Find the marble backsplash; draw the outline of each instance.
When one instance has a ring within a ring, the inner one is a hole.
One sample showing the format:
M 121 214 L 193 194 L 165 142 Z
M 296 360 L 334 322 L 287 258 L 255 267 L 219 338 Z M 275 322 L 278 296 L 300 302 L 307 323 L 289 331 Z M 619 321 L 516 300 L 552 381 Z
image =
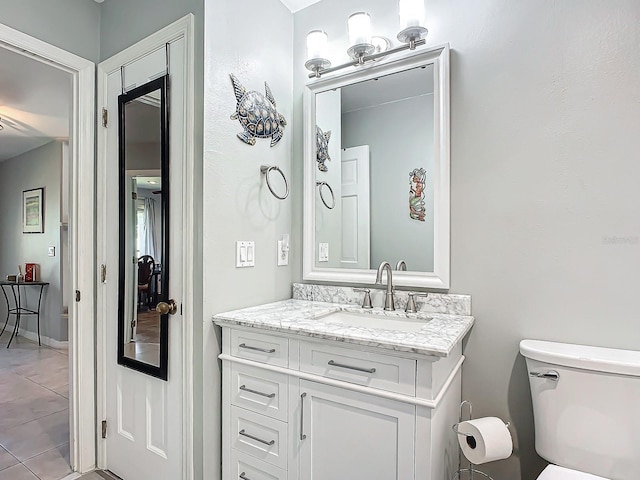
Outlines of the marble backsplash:
M 334 303 L 362 306 L 364 293 L 354 291 L 352 287 L 293 283 L 293 299 Z M 438 313 L 471 316 L 471 295 L 428 293 L 428 297 L 415 297 L 417 309 L 422 312 Z M 374 307 L 381 307 L 384 302 L 385 289 L 371 288 L 371 298 Z M 395 306 L 397 310 L 405 310 L 408 298 L 407 291 L 395 291 Z

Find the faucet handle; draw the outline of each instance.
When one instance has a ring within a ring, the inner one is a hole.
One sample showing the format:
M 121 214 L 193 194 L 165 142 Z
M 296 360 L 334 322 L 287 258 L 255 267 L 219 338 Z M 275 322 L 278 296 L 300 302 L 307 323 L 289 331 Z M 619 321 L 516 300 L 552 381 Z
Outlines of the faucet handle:
M 415 297 L 426 297 L 430 294 L 427 292 L 422 293 L 418 292 L 407 292 L 408 298 L 407 304 L 405 310 L 406 313 L 416 313 L 417 311 L 417 307 L 415 301 Z
M 353 291 L 356 292 L 364 293 L 365 294 L 363 299 L 362 308 L 365 309 L 371 309 L 373 308 L 370 294 L 370 289 L 368 288 L 353 288 Z

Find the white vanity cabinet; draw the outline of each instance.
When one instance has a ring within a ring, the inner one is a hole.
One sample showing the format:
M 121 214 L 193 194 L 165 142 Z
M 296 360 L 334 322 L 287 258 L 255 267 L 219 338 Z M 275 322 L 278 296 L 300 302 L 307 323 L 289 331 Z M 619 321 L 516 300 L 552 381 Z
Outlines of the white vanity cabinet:
M 457 441 L 451 427 L 457 421 L 460 399 L 460 368 L 464 358 L 459 344 L 445 357 L 416 354 L 248 327 L 217 321 L 223 328 L 223 347 L 221 357 L 223 368 L 222 440 L 223 446 L 223 480 L 440 480 L 450 477 L 457 467 Z
M 299 479 L 304 480 L 353 479 L 414 479 L 415 427 L 415 406 L 392 400 L 306 380 L 300 380 L 301 402 L 303 406 L 302 431 L 305 438 L 299 441 Z

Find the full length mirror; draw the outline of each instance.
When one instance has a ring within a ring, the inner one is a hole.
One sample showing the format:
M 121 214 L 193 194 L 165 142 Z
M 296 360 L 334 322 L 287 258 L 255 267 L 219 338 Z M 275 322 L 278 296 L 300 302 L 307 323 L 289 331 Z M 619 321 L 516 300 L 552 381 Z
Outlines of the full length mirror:
M 395 270 L 394 284 L 420 287 L 449 288 L 449 127 L 448 50 L 447 46 L 421 52 L 414 52 L 383 64 L 356 69 L 344 75 L 316 80 L 307 85 L 305 104 L 305 195 L 304 279 L 373 284 L 376 270 L 382 261 L 388 261 Z
M 166 260 L 168 256 L 168 150 L 167 76 L 152 81 L 119 96 L 119 194 L 120 264 L 118 342 L 118 363 L 159 378 L 167 379 L 168 351 L 168 317 L 158 312 L 155 307 L 162 302 L 166 302 L 169 274 Z

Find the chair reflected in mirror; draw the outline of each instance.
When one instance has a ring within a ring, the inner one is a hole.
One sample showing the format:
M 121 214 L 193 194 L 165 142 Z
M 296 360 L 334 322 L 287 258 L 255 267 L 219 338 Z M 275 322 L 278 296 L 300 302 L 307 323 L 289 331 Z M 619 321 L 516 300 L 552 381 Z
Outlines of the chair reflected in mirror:
M 149 310 L 151 308 L 152 292 L 152 279 L 154 278 L 155 262 L 152 256 L 148 255 L 143 255 L 138 260 L 138 310 L 140 311 L 142 307 L 146 305 Z

